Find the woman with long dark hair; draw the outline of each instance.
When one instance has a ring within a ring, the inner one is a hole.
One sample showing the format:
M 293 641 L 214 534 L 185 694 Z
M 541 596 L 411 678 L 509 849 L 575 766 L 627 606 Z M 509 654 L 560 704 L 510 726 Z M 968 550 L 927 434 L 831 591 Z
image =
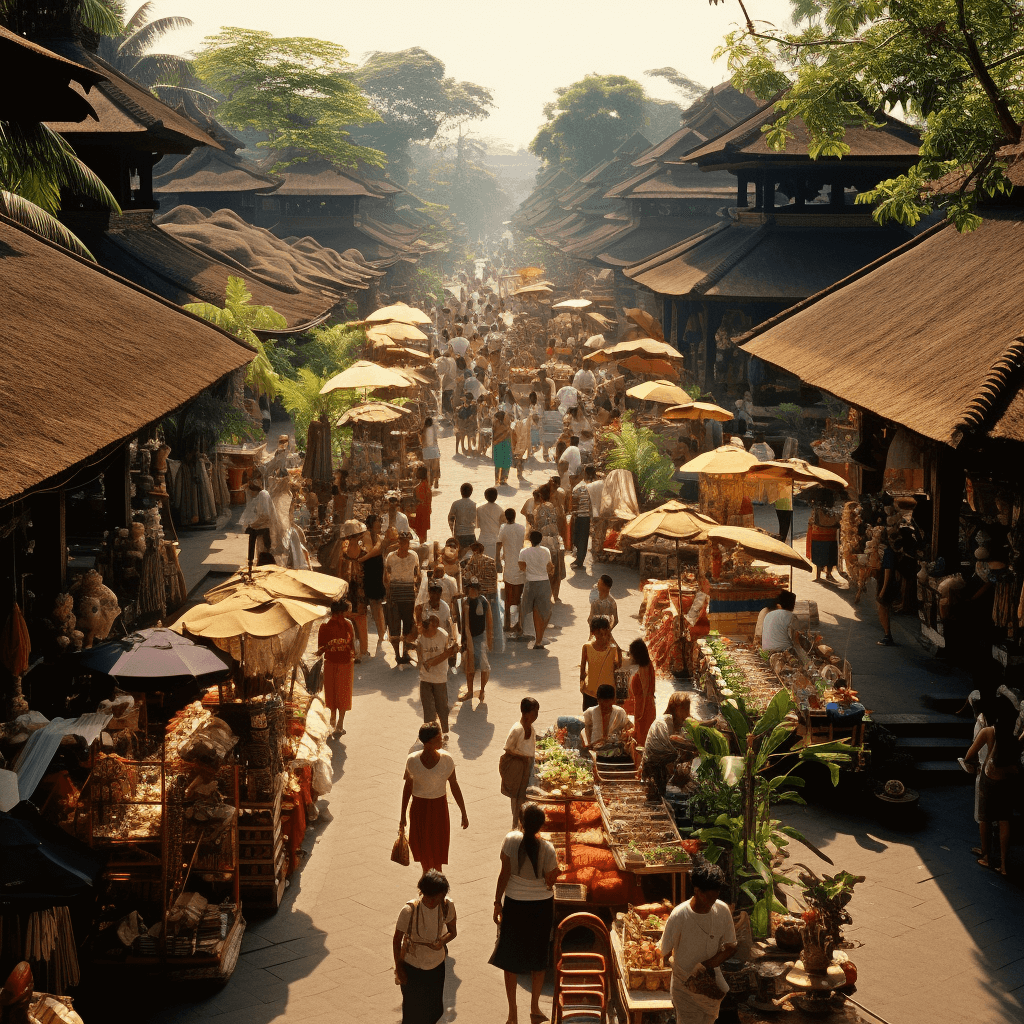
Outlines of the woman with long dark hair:
M 632 713 L 634 721 L 634 738 L 638 746 L 645 746 L 648 732 L 656 717 L 655 704 L 656 675 L 646 643 L 641 639 L 637 638 L 630 643 L 628 650 L 630 658 L 636 669 L 630 680 L 629 689 L 631 707 L 627 705 L 627 710 Z
M 493 919 L 499 926 L 498 939 L 489 963 L 503 970 L 509 1010 L 508 1023 L 514 1024 L 518 1021 L 516 1001 L 517 975 L 531 973 L 531 1018 L 544 1019 L 539 1003 L 549 959 L 548 948 L 553 916 L 553 884 L 559 872 L 557 854 L 552 844 L 538 835 L 545 822 L 544 811 L 534 803 L 527 803 L 522 810 L 522 831 L 512 831 L 505 837 L 500 854 L 501 867 L 497 883 Z
M 364 519 L 368 534 L 363 537 L 364 552 L 358 560 L 362 563 L 363 575 L 363 590 L 366 601 L 373 616 L 377 632 L 376 654 L 380 654 L 386 633 L 384 614 L 382 603 L 386 594 L 383 579 L 384 568 L 383 543 L 380 527 L 380 517 L 371 513 Z
M 409 901 L 400 912 L 393 940 L 396 979 L 402 990 L 402 1024 L 436 1024 L 444 1014 L 444 991 L 446 948 L 457 936 L 457 919 L 454 905 L 447 897 L 450 883 L 440 871 L 430 870 L 424 873 L 418 882 L 419 899 Z

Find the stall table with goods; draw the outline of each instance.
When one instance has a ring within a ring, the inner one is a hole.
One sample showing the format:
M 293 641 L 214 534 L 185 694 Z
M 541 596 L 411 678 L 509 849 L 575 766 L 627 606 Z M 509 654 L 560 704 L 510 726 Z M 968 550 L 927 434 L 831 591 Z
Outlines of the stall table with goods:
M 672 967 L 664 961 L 660 949 L 660 941 L 666 920 L 674 907 L 666 902 L 629 907 L 626 912 L 617 914 L 611 933 L 610 940 L 616 990 L 628 1024 L 660 1024 L 674 1020 L 674 1010 L 670 995 Z

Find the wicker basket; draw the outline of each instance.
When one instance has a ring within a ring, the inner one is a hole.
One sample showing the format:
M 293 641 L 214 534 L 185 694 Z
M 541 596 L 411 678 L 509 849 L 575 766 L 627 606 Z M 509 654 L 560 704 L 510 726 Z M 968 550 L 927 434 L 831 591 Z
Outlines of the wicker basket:
M 831 963 L 831 955 L 826 953 L 821 947 L 805 944 L 801 951 L 801 959 L 805 972 L 813 974 L 825 974 Z
M 246 773 L 246 787 L 248 800 L 252 802 L 268 802 L 273 796 L 273 774 L 270 768 L 266 768 L 248 769 Z
M 245 743 L 242 754 L 245 765 L 250 769 L 272 768 L 272 752 L 268 743 L 254 742 Z
M 576 902 L 586 902 L 588 894 L 587 886 L 579 883 L 558 883 L 556 882 L 553 887 L 554 898 L 561 901 Z

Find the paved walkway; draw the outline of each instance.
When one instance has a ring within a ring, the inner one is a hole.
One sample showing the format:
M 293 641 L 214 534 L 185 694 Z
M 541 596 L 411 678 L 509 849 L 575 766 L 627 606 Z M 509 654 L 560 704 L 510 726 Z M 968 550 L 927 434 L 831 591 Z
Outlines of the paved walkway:
M 392 976 L 391 938 L 399 909 L 415 892 L 417 869 L 390 864 L 389 853 L 397 831 L 404 759 L 414 747 L 420 716 L 416 670 L 398 671 L 390 648 L 357 667 L 354 710 L 347 717 L 348 734 L 334 746 L 335 785 L 320 820 L 307 834 L 308 857 L 275 917 L 250 920 L 239 968 L 221 991 L 181 990 L 161 994 L 162 1007 L 133 1017 L 166 1024 L 210 1018 L 218 1024 L 398 1021 L 400 997 Z M 852 903 L 852 936 L 864 944 L 851 955 L 862 971 L 858 1000 L 892 1024 L 960 1024 L 1021 1020 L 1024 964 L 1021 893 L 975 865 L 968 848 L 976 841 L 969 787 L 925 792 L 926 827 L 910 835 L 847 816 L 842 807 L 811 807 L 786 814 L 841 867 L 869 876 Z M 523 643 L 509 644 L 504 655 L 494 655 L 486 704 L 463 705 L 453 712 L 451 748 L 468 805 L 470 828 L 453 832 L 449 873 L 460 934 L 452 944 L 444 1021 L 502 1022 L 506 1016 L 501 974 L 486 963 L 496 938 L 491 912 L 500 845 L 508 825 L 508 802 L 499 792 L 497 757 L 525 693 L 540 699 L 542 731 L 560 714 L 578 713 L 578 657 L 586 635 L 585 606 L 595 576 L 589 571 L 569 575 L 554 614 L 548 651 L 528 651 Z M 824 631 L 838 651 L 849 652 L 860 687 L 875 710 L 914 710 L 917 694 L 929 689 L 931 665 L 911 643 L 912 621 L 896 624 L 896 636 L 909 642 L 896 649 L 879 649 L 872 603 L 853 609 L 845 594 L 798 573 L 797 593 L 818 600 Z M 453 439 L 442 438 L 442 493 L 435 498 L 433 539 L 445 537 L 447 511 L 463 480 L 473 482 L 478 500 L 494 479 L 490 463 L 454 455 Z M 622 621 L 617 640 L 625 646 L 636 633 L 634 616 L 639 602 L 635 572 L 612 568 Z M 498 502 L 519 508 L 530 491 L 505 487 Z M 235 546 L 225 534 L 210 561 L 220 562 Z M 543 481 L 548 467 L 529 467 L 530 488 Z M 527 1021 L 528 995 L 520 990 L 520 1020 Z M 449 677 L 453 699 L 463 677 Z M 661 680 L 659 703 L 672 684 Z

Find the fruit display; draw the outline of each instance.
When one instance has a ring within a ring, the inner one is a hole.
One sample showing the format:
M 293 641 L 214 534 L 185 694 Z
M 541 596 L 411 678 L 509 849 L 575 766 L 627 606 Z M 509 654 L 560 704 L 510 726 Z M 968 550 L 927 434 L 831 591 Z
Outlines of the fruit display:
M 647 921 L 652 915 L 642 917 L 633 907 L 615 924 L 620 930 L 627 987 L 631 990 L 645 989 L 649 991 L 670 990 L 672 972 L 661 952 L 659 942 L 645 935 Z
M 544 759 L 537 758 L 536 775 L 541 787 L 552 796 L 569 796 L 578 797 L 592 794 L 594 786 L 593 770 L 590 761 L 581 757 L 577 752 L 571 751 L 557 745 L 552 745 L 546 749 Z

